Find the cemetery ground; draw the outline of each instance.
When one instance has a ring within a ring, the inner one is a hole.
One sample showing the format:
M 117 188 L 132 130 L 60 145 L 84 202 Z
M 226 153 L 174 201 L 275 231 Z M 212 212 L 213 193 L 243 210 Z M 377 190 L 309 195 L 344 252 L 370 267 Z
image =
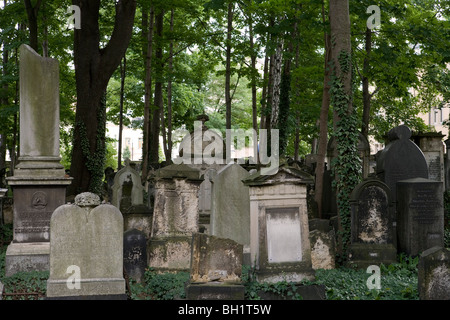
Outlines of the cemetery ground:
M 387 266 L 381 265 L 381 290 L 369 290 L 366 283 L 370 275 L 364 270 L 354 270 L 343 266 L 328 270 L 322 269 L 316 270 L 316 278 L 314 282 L 304 280 L 303 285 L 313 284 L 325 286 L 326 300 L 419 300 L 417 267 L 419 257 L 414 258 L 401 254 L 398 258 L 396 263 Z M 5 277 L 5 255 L 7 246 L 12 239 L 12 224 L 7 225 L 0 225 L 0 281 L 4 286 L 2 300 L 44 300 L 46 295 L 46 283 L 49 276 L 49 271 L 35 272 L 21 272 L 9 277 Z M 139 284 L 134 281 L 127 279 L 127 295 L 129 300 L 162 300 L 185 299 L 185 285 L 189 278 L 189 272 L 167 273 L 158 274 L 151 268 L 147 268 L 145 274 L 143 283 Z M 242 281 L 245 287 L 245 300 L 261 300 L 265 297 L 284 299 L 302 300 L 302 296 L 297 293 L 295 285 L 286 281 L 270 284 L 252 281 L 252 269 L 248 266 L 243 266 L 243 274 Z M 450 248 L 450 230 L 446 229 L 446 239 L 445 246 Z

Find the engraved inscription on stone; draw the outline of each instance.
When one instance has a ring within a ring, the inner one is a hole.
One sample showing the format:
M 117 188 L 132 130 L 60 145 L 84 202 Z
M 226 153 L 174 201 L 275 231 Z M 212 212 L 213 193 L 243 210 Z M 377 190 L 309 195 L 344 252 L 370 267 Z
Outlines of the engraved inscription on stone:
M 416 213 L 412 218 L 419 223 L 424 224 L 431 224 L 435 222 L 439 217 L 437 214 L 437 210 L 443 206 L 440 204 L 439 200 L 434 197 L 435 191 L 432 189 L 416 189 L 415 196 L 412 200 L 409 206 L 410 209 L 414 209 Z
M 266 215 L 267 242 L 268 262 L 271 263 L 294 262 L 302 261 L 302 254 L 301 227 L 300 216 L 298 208 L 266 208 Z

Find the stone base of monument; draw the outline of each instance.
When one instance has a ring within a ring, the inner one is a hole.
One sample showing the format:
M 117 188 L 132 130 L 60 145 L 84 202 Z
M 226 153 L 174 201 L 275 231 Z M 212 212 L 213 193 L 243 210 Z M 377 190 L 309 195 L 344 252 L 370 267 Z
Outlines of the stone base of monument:
M 19 272 L 44 271 L 49 271 L 49 262 L 50 242 L 36 242 L 34 243 L 12 243 L 8 246 L 5 259 L 5 276 L 9 277 Z
M 147 248 L 148 258 L 148 265 L 158 271 L 164 272 L 165 271 L 189 271 L 190 267 L 191 259 L 192 236 L 172 236 L 170 237 L 159 238 L 154 238 L 148 242 Z
M 78 284 L 72 279 L 51 279 L 47 280 L 47 290 L 46 294 L 47 298 L 62 299 L 94 299 L 104 297 L 115 297 L 118 299 L 126 297 L 125 290 L 125 280 L 122 278 L 107 278 L 105 279 L 98 278 L 94 279 L 80 279 Z
M 186 286 L 186 298 L 189 300 L 244 300 L 245 296 L 245 287 L 240 284 L 236 284 L 220 282 L 209 282 L 207 283 L 191 283 Z
M 387 265 L 397 262 L 397 251 L 393 244 L 378 244 L 356 243 L 352 243 L 349 248 L 349 259 L 346 266 L 357 269 L 367 269 L 368 266 L 373 265 L 378 265 L 382 264 Z
M 303 267 L 299 266 L 299 263 L 293 263 L 290 266 L 289 263 L 283 263 L 283 266 L 275 266 L 271 268 L 265 268 L 256 272 L 256 279 L 258 282 L 275 283 L 283 281 L 292 282 L 297 283 L 306 280 L 312 281 L 315 280 L 315 271 L 311 267 L 311 263 L 309 266 Z

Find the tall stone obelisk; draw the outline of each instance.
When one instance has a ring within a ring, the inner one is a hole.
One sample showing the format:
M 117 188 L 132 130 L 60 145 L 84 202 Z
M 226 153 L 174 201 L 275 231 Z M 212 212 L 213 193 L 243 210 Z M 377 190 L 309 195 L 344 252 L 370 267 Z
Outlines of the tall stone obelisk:
M 20 271 L 41 271 L 49 269 L 50 233 L 50 219 L 54 210 L 61 205 L 65 204 L 66 188 L 71 182 L 71 178 L 66 178 L 64 168 L 60 163 L 59 140 L 60 111 L 59 100 L 59 64 L 57 60 L 40 56 L 28 45 L 23 44 L 20 48 L 20 151 L 19 162 L 15 169 L 12 177 L 7 178 L 8 184 L 12 187 L 14 204 L 13 241 L 8 247 L 6 255 L 6 266 L 5 275 L 9 276 Z

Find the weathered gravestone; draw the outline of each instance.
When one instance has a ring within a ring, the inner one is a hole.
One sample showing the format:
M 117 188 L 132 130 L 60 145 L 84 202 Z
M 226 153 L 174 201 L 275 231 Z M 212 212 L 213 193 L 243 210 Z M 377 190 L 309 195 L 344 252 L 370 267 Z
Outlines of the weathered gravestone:
M 132 168 L 130 164 L 130 160 L 126 158 L 125 162 L 125 166 L 115 174 L 114 179 L 114 183 L 112 189 L 112 204 L 118 208 L 123 212 L 133 205 L 138 205 L 143 204 L 143 187 L 141 183 L 141 178 L 137 171 Z
M 197 233 L 199 229 L 198 194 L 200 184 L 203 180 L 199 170 L 195 169 L 183 164 L 178 165 L 174 164 L 160 169 L 155 173 L 155 199 L 151 239 L 148 244 L 149 266 L 159 270 L 189 270 L 191 253 L 191 242 L 192 234 Z
M 419 298 L 422 300 L 450 300 L 450 249 L 441 247 L 434 247 L 424 251 L 419 258 L 418 271 L 418 284 Z
M 249 187 L 243 184 L 242 180 L 249 176 L 248 172 L 238 164 L 231 163 L 219 171 L 212 181 L 212 202 L 211 225 L 211 234 L 218 237 L 231 239 L 243 245 L 246 253 L 250 245 L 250 210 Z M 248 256 L 248 263 L 250 261 Z
M 331 227 L 330 220 L 326 219 L 309 219 L 309 235 L 311 247 L 311 255 L 312 267 L 314 270 L 321 269 L 335 269 L 335 233 L 333 228 Z
M 229 239 L 225 239 L 200 233 L 195 233 L 192 237 L 192 255 L 190 271 L 190 282 L 186 289 L 187 299 L 194 300 L 218 300 L 244 300 L 245 289 L 241 282 L 243 253 L 243 246 L 235 241 Z
M 313 280 L 315 276 L 311 261 L 311 252 L 306 200 L 307 185 L 313 182 L 311 175 L 286 165 L 281 165 L 275 175 L 262 175 L 260 170 L 242 181 L 249 187 L 250 197 L 250 256 L 252 264 L 256 271 L 256 280 L 260 282 L 276 282 L 284 280 L 292 282 L 299 282 L 304 279 Z
M 114 175 L 114 183 L 112 187 L 112 204 L 118 208 L 123 215 L 124 221 L 124 230 L 135 228 L 146 233 L 146 236 L 149 236 L 151 231 L 152 217 L 152 212 L 143 202 L 143 191 L 144 189 L 141 183 L 141 179 L 139 173 L 134 169 L 132 167 L 129 159 L 125 159 L 125 166 Z
M 444 225 L 443 192 L 443 183 L 427 179 L 419 178 L 397 181 L 397 219 L 398 247 L 399 251 L 414 256 L 418 255 L 422 252 L 432 247 L 444 245 Z
M 90 193 L 83 193 L 76 196 L 74 205 L 64 205 L 57 208 L 54 213 L 51 220 L 50 257 L 50 276 L 47 282 L 47 298 L 100 299 L 104 298 L 117 299 L 126 299 L 125 290 L 125 281 L 123 277 L 123 219 L 119 210 L 114 206 L 107 204 L 100 205 L 100 199 L 97 195 Z
M 211 230 L 211 226 L 212 192 L 212 184 L 211 180 L 214 178 L 217 173 L 217 169 L 209 168 L 204 173 L 204 181 L 200 184 L 199 195 L 199 232 L 210 234 Z
M 144 280 L 145 271 L 147 267 L 147 252 L 146 254 L 147 239 L 145 233 L 136 229 L 127 230 L 124 234 L 124 241 L 123 246 L 124 252 L 123 256 L 124 262 L 124 269 L 127 275 L 138 283 L 142 283 Z
M 357 185 L 353 191 L 350 198 L 351 212 L 351 243 L 349 249 L 349 265 L 358 268 L 366 268 L 370 265 L 378 265 L 382 263 L 386 265 L 396 262 L 397 249 L 394 245 L 394 240 L 396 236 L 393 225 L 394 219 L 393 204 L 388 186 L 378 179 L 371 178 L 364 181 Z
M 437 181 L 444 182 L 444 161 L 445 145 L 442 139 L 444 136 L 440 131 L 439 133 L 433 132 L 428 132 L 430 133 L 417 134 L 411 137 L 414 141 L 419 147 L 423 153 L 426 161 L 427 162 L 429 178 L 431 180 Z
M 28 45 L 22 44 L 20 48 L 20 150 L 19 164 L 15 168 L 13 176 L 7 178 L 9 186 L 13 188 L 14 200 L 13 242 L 7 248 L 5 269 L 6 276 L 10 276 L 19 271 L 38 271 L 49 270 L 49 253 L 50 219 L 54 210 L 65 202 L 66 188 L 71 182 L 72 178 L 66 178 L 64 167 L 60 164 L 59 141 L 59 68 L 58 61 L 54 59 L 41 57 Z

